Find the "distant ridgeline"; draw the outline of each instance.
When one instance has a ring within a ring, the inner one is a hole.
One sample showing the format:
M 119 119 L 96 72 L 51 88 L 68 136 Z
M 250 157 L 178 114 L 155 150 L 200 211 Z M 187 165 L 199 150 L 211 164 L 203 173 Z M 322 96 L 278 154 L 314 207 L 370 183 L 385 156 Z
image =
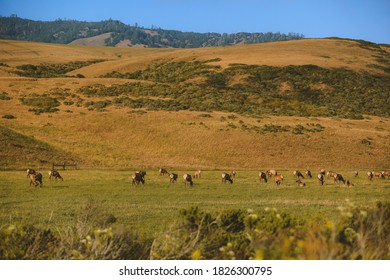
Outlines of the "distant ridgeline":
M 162 48 L 168 47 L 181 48 L 194 48 L 212 46 L 220 46 L 240 44 L 249 44 L 287 40 L 295 40 L 305 38 L 302 34 L 291 33 L 287 34 L 275 33 L 245 33 L 243 32 L 231 34 L 185 32 L 161 29 L 153 27 L 149 29 L 137 26 L 130 26 L 116 20 L 108 20 L 97 22 L 85 22 L 73 20 L 36 21 L 20 18 L 16 16 L 9 17 L 0 17 L 0 39 L 20 40 L 51 43 L 68 44 L 77 39 L 94 37 L 102 34 L 111 33 L 110 37 L 106 38 L 103 43 L 107 46 L 114 46 L 121 42 L 125 42 L 127 46 L 142 45 L 145 47 Z

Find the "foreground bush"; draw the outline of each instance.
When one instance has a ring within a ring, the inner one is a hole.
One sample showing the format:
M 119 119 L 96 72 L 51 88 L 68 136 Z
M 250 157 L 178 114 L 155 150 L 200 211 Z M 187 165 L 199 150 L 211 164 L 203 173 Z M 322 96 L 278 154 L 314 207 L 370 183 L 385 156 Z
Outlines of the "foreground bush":
M 0 259 L 20 259 L 18 260 L 41 259 L 147 259 L 149 256 L 150 241 L 145 239 L 141 240 L 134 234 L 121 228 L 114 230 L 110 228 L 104 229 L 91 229 L 87 232 L 83 232 L 80 228 L 74 228 L 60 234 L 47 229 L 43 230 L 28 225 L 18 226 L 10 225 L 0 229 Z
M 251 210 L 228 210 L 214 217 L 196 208 L 185 209 L 181 212 L 184 220 L 181 225 L 156 238 L 151 249 L 151 257 L 155 259 L 389 259 L 390 234 L 390 203 L 384 204 L 378 204 L 376 209 L 365 210 L 349 205 L 345 208 L 340 208 L 340 220 L 336 222 L 328 221 L 321 219 L 309 221 L 302 221 L 286 213 L 280 213 L 275 209 L 265 209 L 259 212 L 255 212 Z
M 182 221 L 171 228 L 168 232 L 159 234 L 154 240 L 142 237 L 120 226 L 113 228 L 109 226 L 117 220 L 110 214 L 98 219 L 92 215 L 94 209 L 90 208 L 75 226 L 61 232 L 48 229 L 39 229 L 30 225 L 3 225 L 0 229 L 0 259 L 7 259 L 389 259 L 390 233 L 390 203 L 383 204 L 379 203 L 375 209 L 361 209 L 350 204 L 340 209 L 340 217 L 338 221 L 328 221 L 322 218 L 304 221 L 287 213 L 281 213 L 274 209 L 267 208 L 257 212 L 250 210 L 231 209 L 215 215 L 203 211 L 196 207 L 181 210 Z

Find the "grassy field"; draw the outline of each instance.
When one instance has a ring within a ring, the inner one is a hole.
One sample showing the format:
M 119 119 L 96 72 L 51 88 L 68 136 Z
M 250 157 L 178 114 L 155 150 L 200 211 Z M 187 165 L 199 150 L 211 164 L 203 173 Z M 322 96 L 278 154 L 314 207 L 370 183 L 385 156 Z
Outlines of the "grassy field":
M 352 170 L 341 173 L 356 185 L 351 188 L 336 184 L 329 179 L 323 187 L 314 178 L 304 180 L 308 186 L 302 188 L 296 184 L 291 171 L 281 171 L 285 176 L 285 185 L 278 188 L 273 181 L 259 184 L 256 171 L 238 171 L 233 185 L 220 183 L 220 171 L 203 171 L 201 179 L 194 179 L 194 187 L 184 186 L 180 176 L 184 171 L 179 172 L 178 183 L 170 184 L 167 176 L 159 176 L 157 170 L 147 170 L 146 182 L 145 186 L 132 186 L 130 179 L 131 172 L 123 171 L 70 170 L 61 172 L 65 181 L 49 181 L 48 176 L 44 173 L 44 186 L 41 190 L 30 187 L 24 171 L 0 172 L 0 224 L 25 223 L 43 227 L 64 229 L 75 224 L 87 215 L 92 215 L 103 227 L 106 219 L 116 218 L 114 225 L 122 225 L 150 237 L 155 236 L 166 230 L 177 222 L 180 209 L 196 206 L 211 213 L 216 213 L 229 209 L 247 209 L 260 210 L 268 207 L 288 212 L 299 218 L 311 220 L 315 216 L 336 221 L 339 217 L 339 207 L 347 204 L 347 200 L 357 206 L 372 208 L 379 202 L 390 202 L 390 180 L 375 179 L 370 182 L 362 171 L 358 178 L 354 178 Z

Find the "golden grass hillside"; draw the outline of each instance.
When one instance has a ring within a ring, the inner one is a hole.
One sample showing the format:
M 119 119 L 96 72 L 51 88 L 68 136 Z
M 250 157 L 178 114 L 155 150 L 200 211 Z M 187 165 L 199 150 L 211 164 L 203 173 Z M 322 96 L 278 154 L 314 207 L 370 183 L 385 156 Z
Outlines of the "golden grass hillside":
M 174 111 L 137 109 L 115 106 L 96 108 L 85 106 L 86 102 L 105 102 L 104 98 L 80 95 L 80 88 L 97 84 L 107 86 L 129 83 L 150 83 L 150 81 L 100 77 L 113 71 L 125 73 L 144 69 L 154 63 L 178 61 L 202 61 L 218 59 L 208 64 L 219 65 L 223 69 L 234 63 L 277 66 L 300 65 L 310 64 L 328 68 L 346 68 L 354 71 L 385 75 L 382 69 L 368 66 L 378 64 L 376 56 L 379 50 L 369 47 L 361 47 L 361 43 L 348 40 L 320 39 L 197 49 L 139 49 L 58 45 L 12 41 L 0 41 L 0 92 L 5 98 L 0 99 L 0 140 L 3 147 L 0 151 L 0 169 L 7 169 L 44 166 L 49 167 L 51 162 L 77 160 L 82 168 L 105 168 L 136 169 L 153 167 L 219 169 L 256 169 L 277 168 L 388 169 L 390 165 L 390 118 L 367 115 L 363 120 L 317 117 L 273 116 L 265 115 L 256 117 L 227 112 Z M 28 64 L 57 64 L 98 59 L 103 61 L 71 71 L 66 75 L 73 76 L 79 74 L 86 78 L 61 77 L 57 78 L 34 78 L 20 77 L 13 72 L 17 66 Z M 45 96 L 56 97 L 60 101 L 56 111 L 34 114 L 30 106 L 20 100 L 34 97 Z M 259 129 L 270 128 L 285 128 L 259 133 Z M 302 133 L 293 133 L 298 126 L 303 128 Z M 147 96 L 148 99 L 164 100 L 164 98 Z M 379 51 L 388 53 L 385 46 Z M 320 127 L 319 131 L 312 131 L 314 127 Z
M 323 67 L 343 67 L 355 70 L 376 71 L 366 65 L 376 63 L 373 50 L 368 47 L 362 47 L 359 42 L 350 40 L 322 39 L 304 39 L 306 40 L 287 41 L 248 45 L 239 45 L 227 47 L 213 47 L 193 49 L 136 49 L 105 47 L 89 47 L 39 43 L 19 41 L 10 41 L 4 40 L 0 41 L 1 61 L 11 66 L 30 63 L 64 63 L 75 60 L 104 59 L 111 60 L 102 63 L 97 67 L 87 67 L 79 72 L 89 77 L 100 75 L 113 71 L 130 71 L 144 68 L 152 62 L 160 60 L 164 61 L 175 60 L 181 61 L 185 60 L 190 61 L 195 59 L 200 60 L 207 60 L 219 57 L 220 61 L 214 63 L 224 67 L 233 63 L 278 66 L 313 64 Z M 380 46 L 381 50 L 389 52 L 388 46 Z

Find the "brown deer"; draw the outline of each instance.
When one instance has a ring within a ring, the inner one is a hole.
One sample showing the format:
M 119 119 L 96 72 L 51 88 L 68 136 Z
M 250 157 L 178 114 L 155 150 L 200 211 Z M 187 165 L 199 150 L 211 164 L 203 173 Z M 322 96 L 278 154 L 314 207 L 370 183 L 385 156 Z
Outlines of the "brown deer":
M 371 181 L 372 180 L 374 175 L 372 171 L 368 171 L 367 174 L 368 179 Z
M 187 183 L 189 183 L 191 187 L 192 186 L 193 186 L 192 176 L 188 174 L 184 174 L 183 177 L 184 184 L 187 185 Z
M 321 171 L 317 176 L 317 178 L 320 184 L 323 185 L 324 185 L 324 175 Z
M 222 183 L 225 183 L 226 185 L 226 181 L 229 181 L 231 185 L 232 183 L 233 185 L 233 180 L 230 175 L 231 174 L 226 173 L 222 173 Z
M 304 177 L 302 173 L 298 170 L 294 170 L 293 173 L 293 175 L 299 179 L 301 178 L 304 179 Z
M 142 183 L 143 186 L 145 184 L 145 180 L 146 172 L 144 171 L 136 171 L 132 177 L 132 185 L 139 185 L 139 183 Z
M 265 181 L 267 183 L 268 182 L 267 177 L 265 172 L 261 172 L 260 170 L 259 175 L 260 182 L 263 181 Z
M 275 182 L 278 186 L 283 185 L 283 181 L 284 179 L 283 175 L 279 174 L 280 175 L 275 175 L 274 178 Z
M 159 173 L 160 177 L 162 175 L 168 174 L 168 171 L 166 169 L 162 168 L 159 169 Z
M 53 169 L 54 170 L 50 170 L 49 173 L 49 179 L 51 180 L 53 176 L 55 179 L 55 180 L 60 179 L 63 181 L 63 179 L 58 171 Z
M 179 174 L 172 173 L 170 175 L 169 173 L 170 182 L 173 183 L 177 181 L 178 175 Z
M 41 188 L 43 185 L 43 177 L 41 173 L 37 173 L 37 172 L 34 174 L 29 174 L 28 176 L 30 180 L 30 186 L 32 186 L 37 187 L 39 185 Z
M 345 181 L 342 175 L 341 174 L 337 174 L 337 172 L 334 176 L 334 182 L 336 182 L 340 184 L 341 181 L 344 185 L 345 183 Z
M 201 176 L 201 170 L 197 170 L 196 172 L 195 170 L 194 177 L 195 178 L 200 178 Z

